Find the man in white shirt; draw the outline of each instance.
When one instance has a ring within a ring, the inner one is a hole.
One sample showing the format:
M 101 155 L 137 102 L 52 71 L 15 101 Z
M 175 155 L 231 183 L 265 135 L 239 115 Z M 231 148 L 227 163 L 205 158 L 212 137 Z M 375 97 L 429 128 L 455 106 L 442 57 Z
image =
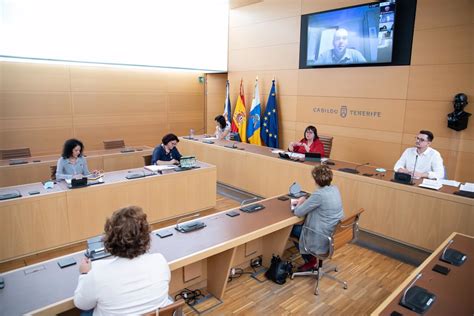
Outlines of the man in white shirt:
M 444 179 L 444 169 L 442 157 L 439 152 L 431 148 L 430 146 L 434 138 L 433 133 L 422 129 L 416 137 L 416 146 L 406 149 L 400 158 L 396 163 L 394 167 L 395 171 L 409 174 L 417 178 Z

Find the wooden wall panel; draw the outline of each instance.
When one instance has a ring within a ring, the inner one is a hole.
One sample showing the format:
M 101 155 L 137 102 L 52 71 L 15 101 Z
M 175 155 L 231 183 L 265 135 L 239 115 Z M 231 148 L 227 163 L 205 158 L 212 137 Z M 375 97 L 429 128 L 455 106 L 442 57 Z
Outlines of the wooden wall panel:
M 302 14 L 306 14 L 316 12 L 331 10 L 338 8 L 350 6 L 355 6 L 355 5 L 367 3 L 367 1 L 363 0 L 320 0 L 316 1 L 310 0 L 301 0 L 302 6 Z
M 449 64 L 418 66 L 410 66 L 410 76 L 408 86 L 408 99 L 415 100 L 434 100 L 451 101 L 456 93 L 463 92 L 469 96 L 474 96 L 474 64 Z
M 258 47 L 292 43 L 299 43 L 300 25 L 300 18 L 296 16 L 292 17 L 264 22 L 254 25 L 250 25 L 233 28 L 233 35 L 229 40 L 229 50 L 236 50 L 254 47 Z M 271 33 L 267 31 L 271 29 Z
M 165 133 L 173 132 L 179 135 L 189 132 L 189 129 L 203 130 L 204 122 L 204 85 L 198 80 L 202 73 L 168 70 L 125 67 L 78 66 L 1 62 L 0 67 L 0 75 L 2 79 L 0 87 L 0 148 L 30 147 L 33 155 L 59 153 L 65 140 L 72 137 L 77 137 L 83 141 L 88 149 L 103 149 L 103 140 L 112 139 L 124 139 L 127 145 L 145 145 L 154 146 L 159 143 Z
M 168 103 L 168 96 L 165 94 L 147 94 L 125 93 L 94 93 L 90 92 L 86 93 L 81 92 L 77 93 L 73 93 L 72 95 L 74 106 L 74 115 L 126 115 L 132 113 L 144 113 L 155 114 L 159 113 L 166 114 Z
M 0 91 L 4 92 L 9 91 L 25 91 L 52 92 L 69 91 L 70 74 L 67 66 L 61 65 L 29 63 L 9 62 L 2 62 L 1 64 L 0 71 L 2 80 L 0 82 Z
M 296 121 L 301 122 L 306 122 L 316 124 L 320 124 L 364 128 L 368 126 L 372 129 L 383 131 L 396 131 L 401 132 L 403 129 L 403 120 L 405 113 L 405 100 L 383 99 L 348 98 L 314 97 L 298 96 Z M 345 107 L 346 112 L 342 111 L 342 107 Z
M 264 0 L 266 1 L 236 9 L 230 10 L 229 19 L 229 28 L 245 25 L 252 25 L 266 21 L 275 20 L 287 17 L 291 17 L 300 15 L 300 5 L 299 1 L 289 0 Z
M 72 127 L 46 128 L 14 130 L 5 130 L 0 133 L 1 148 L 14 148 L 29 147 L 33 155 L 46 155 L 52 153 L 58 153 L 58 159 L 65 140 L 74 136 Z
M 437 0 L 417 0 L 417 9 L 415 23 L 415 30 L 426 29 L 434 29 L 442 27 L 451 26 L 470 24 L 474 23 L 474 9 L 472 0 L 457 0 L 453 1 Z M 469 40 L 465 39 L 466 43 Z
M 260 70 L 258 69 L 266 70 L 275 69 L 279 70 L 290 69 L 297 69 L 299 62 L 299 44 L 284 44 L 280 45 L 265 47 L 256 47 L 239 50 L 229 50 L 229 54 L 232 54 L 233 58 L 229 60 L 228 67 L 230 72 L 231 71 Z
M 404 129 L 406 133 L 416 134 L 422 127 L 433 132 L 436 138 L 439 137 L 444 137 L 452 139 L 474 139 L 474 125 L 470 124 L 466 130 L 459 132 L 452 130 L 447 127 L 447 115 L 453 111 L 453 106 L 451 101 L 429 101 L 407 100 Z
M 406 98 L 409 67 L 399 66 L 401 67 L 376 67 L 338 68 L 308 69 L 299 71 L 298 90 L 298 95 L 324 96 L 341 97 L 352 97 L 390 99 L 404 99 Z
M 222 115 L 224 111 L 224 108 L 226 96 L 226 91 L 227 73 L 223 74 L 206 74 L 206 94 L 205 96 L 206 100 L 205 104 L 206 126 L 202 131 L 195 129 L 195 134 L 200 134 L 204 133 L 213 134 L 215 133 L 215 123 L 214 118 L 218 115 Z M 231 103 L 231 109 L 235 108 L 236 99 L 231 97 L 230 99 Z
M 469 45 L 469 39 L 474 39 L 474 31 L 471 23 L 467 25 L 432 29 L 419 30 L 415 31 L 412 55 L 412 65 L 446 64 L 463 63 L 473 63 L 474 59 L 474 49 L 473 44 Z
M 231 85 L 231 94 L 236 96 L 239 92 L 240 84 L 240 80 L 243 79 L 244 91 L 247 92 L 251 91 L 253 94 L 253 88 L 255 79 L 258 75 L 259 82 L 260 93 L 268 97 L 271 86 L 272 79 L 275 78 L 276 82 L 277 96 L 297 95 L 298 79 L 298 70 L 278 70 L 265 71 L 264 70 L 258 71 L 240 71 L 230 72 L 228 77 Z M 236 101 L 236 97 L 235 99 L 230 99 L 235 103 Z
M 71 116 L 72 113 L 70 95 L 66 92 L 51 92 L 47 93 L 37 92 L 9 92 L 5 91 L 0 94 L 0 118 L 5 119 L 23 117 L 52 116 Z

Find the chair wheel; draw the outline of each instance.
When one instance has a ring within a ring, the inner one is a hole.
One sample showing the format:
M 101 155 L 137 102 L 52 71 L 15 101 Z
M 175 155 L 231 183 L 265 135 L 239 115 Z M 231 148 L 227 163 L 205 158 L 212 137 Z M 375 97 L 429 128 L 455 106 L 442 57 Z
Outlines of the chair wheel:
M 347 289 L 348 288 L 347 283 L 344 283 L 343 289 Z
M 336 266 L 334 269 L 335 272 L 338 272 L 338 268 Z

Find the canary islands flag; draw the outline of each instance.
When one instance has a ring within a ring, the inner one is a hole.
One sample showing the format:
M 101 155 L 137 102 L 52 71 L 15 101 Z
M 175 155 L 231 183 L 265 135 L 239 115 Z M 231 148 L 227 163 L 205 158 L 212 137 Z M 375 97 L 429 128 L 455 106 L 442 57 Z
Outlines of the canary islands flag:
M 261 145 L 260 128 L 261 107 L 259 94 L 258 81 L 258 77 L 255 83 L 254 96 L 251 107 L 249 115 L 249 120 L 247 128 L 247 135 L 248 139 L 251 144 Z
M 240 85 L 240 90 L 233 116 L 232 121 L 231 127 L 231 131 L 238 134 L 241 142 L 246 142 L 246 134 L 247 120 L 245 104 L 245 95 L 244 97 L 242 79 Z
M 227 80 L 226 87 L 226 98 L 225 102 L 224 111 L 223 115 L 229 123 L 232 121 L 231 105 L 229 91 L 229 80 Z
M 278 116 L 276 99 L 276 95 L 275 80 L 273 80 L 272 85 L 268 99 L 267 104 L 263 118 L 262 129 L 262 139 L 265 145 L 271 147 L 275 148 L 279 148 L 278 129 Z

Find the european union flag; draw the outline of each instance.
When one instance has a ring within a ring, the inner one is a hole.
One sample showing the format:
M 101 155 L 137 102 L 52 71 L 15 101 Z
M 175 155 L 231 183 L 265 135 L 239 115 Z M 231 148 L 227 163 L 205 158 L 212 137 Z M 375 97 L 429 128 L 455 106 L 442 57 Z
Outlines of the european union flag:
M 276 99 L 276 95 L 275 80 L 272 80 L 272 85 L 268 99 L 267 104 L 265 111 L 262 125 L 261 130 L 262 139 L 266 146 L 275 148 L 279 148 L 278 131 L 278 116 Z

